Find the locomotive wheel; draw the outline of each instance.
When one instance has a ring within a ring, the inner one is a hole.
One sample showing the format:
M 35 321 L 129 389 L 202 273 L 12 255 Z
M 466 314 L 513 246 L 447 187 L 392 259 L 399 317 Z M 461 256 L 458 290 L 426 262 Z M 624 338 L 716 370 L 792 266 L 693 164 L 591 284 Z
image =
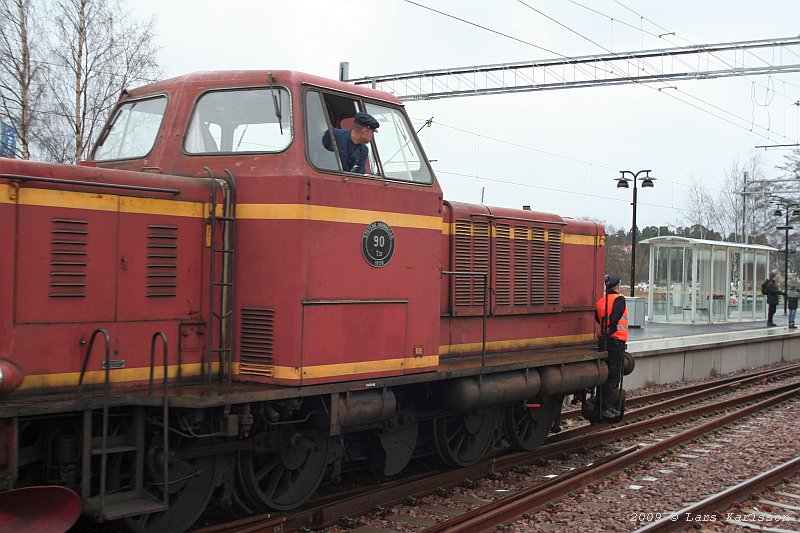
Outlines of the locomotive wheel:
M 137 533 L 174 533 L 187 531 L 203 513 L 214 490 L 215 472 L 218 460 L 212 456 L 170 462 L 168 471 L 169 481 L 167 488 L 169 509 L 163 512 L 135 516 L 122 519 L 124 526 Z M 160 464 L 159 453 L 153 452 L 152 457 L 157 460 L 150 466 L 145 484 L 148 491 L 163 502 L 163 472 Z
M 302 505 L 313 495 L 320 483 L 327 467 L 330 436 L 305 437 L 293 428 L 284 428 L 280 433 L 278 446 L 263 453 L 251 452 L 241 452 L 239 456 L 238 469 L 240 486 L 247 503 L 262 511 L 273 510 L 290 510 Z
M 486 411 L 438 417 L 434 421 L 434 438 L 437 451 L 442 460 L 450 466 L 461 467 L 474 465 L 482 459 L 493 442 L 495 423 L 495 409 L 484 410 Z
M 549 396 L 542 400 L 539 407 L 528 408 L 524 403 L 519 403 L 509 406 L 505 409 L 505 433 L 511 445 L 516 449 L 522 451 L 532 451 L 539 447 L 549 434 L 553 421 L 554 413 L 557 407 L 556 398 Z

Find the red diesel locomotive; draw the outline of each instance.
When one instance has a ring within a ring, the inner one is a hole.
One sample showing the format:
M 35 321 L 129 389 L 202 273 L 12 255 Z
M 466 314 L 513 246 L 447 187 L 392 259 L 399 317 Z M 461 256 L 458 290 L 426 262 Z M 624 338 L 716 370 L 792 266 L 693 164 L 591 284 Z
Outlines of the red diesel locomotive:
M 0 392 L 0 489 L 16 495 L 23 486 L 67 487 L 80 496 L 83 513 L 98 521 L 120 520 L 138 532 L 186 531 L 212 500 L 223 505 L 242 499 L 251 509 L 291 510 L 310 498 L 326 475 L 335 478 L 352 465 L 365 465 L 388 476 L 402 471 L 417 448 L 435 449 L 444 462 L 456 466 L 472 465 L 501 441 L 524 451 L 542 444 L 566 394 L 590 391 L 606 379 L 605 354 L 596 351 L 593 314 L 604 274 L 604 231 L 600 225 L 547 213 L 446 202 L 401 102 L 387 93 L 290 71 L 240 71 L 190 74 L 123 93 L 89 160 L 77 166 L 0 160 L 0 235 L 5 251 L 0 262 Z M 382 124 L 370 147 L 366 175 L 350 173 L 321 141 L 334 128 L 345 128 L 361 110 Z

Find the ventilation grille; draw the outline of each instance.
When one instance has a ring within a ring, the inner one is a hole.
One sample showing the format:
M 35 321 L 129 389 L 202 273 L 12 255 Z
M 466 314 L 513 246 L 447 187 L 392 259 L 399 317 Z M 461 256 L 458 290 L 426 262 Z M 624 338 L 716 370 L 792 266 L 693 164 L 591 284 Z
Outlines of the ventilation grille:
M 57 298 L 68 297 L 86 297 L 88 246 L 88 221 L 77 219 L 53 218 L 52 224 L 50 275 L 50 289 L 49 296 Z
M 497 224 L 496 229 L 495 248 L 495 299 L 496 305 L 508 306 L 511 302 L 511 225 Z
M 270 309 L 242 308 L 241 313 L 240 356 L 239 374 L 266 377 L 272 377 L 274 368 L 274 327 L 275 311 Z
M 561 254 L 562 234 L 560 230 L 556 229 L 550 229 L 548 241 L 547 278 L 547 304 L 558 305 L 561 303 L 560 296 L 561 265 Z
M 530 303 L 530 242 L 529 227 L 525 226 L 516 226 L 514 233 L 514 304 L 517 306 L 528 306 Z
M 147 297 L 175 297 L 177 288 L 178 242 L 177 226 L 171 225 L 148 225 L 147 244 L 147 254 L 146 293 Z
M 458 220 L 455 225 L 455 270 L 461 272 L 489 273 L 490 234 L 488 222 L 472 222 L 468 220 Z M 484 306 L 484 279 L 480 276 L 461 276 L 455 275 L 455 306 Z
M 531 228 L 532 233 L 531 238 L 532 256 L 531 261 L 531 305 L 543 305 L 545 302 L 545 283 L 546 261 L 545 253 L 546 251 L 546 229 L 538 227 Z

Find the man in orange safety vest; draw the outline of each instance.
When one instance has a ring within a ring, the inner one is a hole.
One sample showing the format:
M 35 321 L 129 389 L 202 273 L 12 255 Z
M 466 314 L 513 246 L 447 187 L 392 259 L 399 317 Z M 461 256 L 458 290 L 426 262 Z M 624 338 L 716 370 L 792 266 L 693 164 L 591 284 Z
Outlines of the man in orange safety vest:
M 625 298 L 619 294 L 620 277 L 616 276 L 606 276 L 606 293 L 596 303 L 595 321 L 600 325 L 600 349 L 608 352 L 607 362 L 609 371 L 608 376 L 601 389 L 602 407 L 602 417 L 607 418 L 616 418 L 620 416 L 620 410 L 612 404 L 612 392 L 619 387 L 626 345 L 628 338 L 628 319 Z

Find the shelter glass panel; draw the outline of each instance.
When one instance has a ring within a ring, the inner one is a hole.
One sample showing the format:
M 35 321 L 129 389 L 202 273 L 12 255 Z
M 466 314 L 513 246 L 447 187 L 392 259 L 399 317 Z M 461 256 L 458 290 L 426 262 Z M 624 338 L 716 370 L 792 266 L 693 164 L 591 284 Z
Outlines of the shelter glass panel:
M 727 284 L 728 275 L 727 254 L 724 249 L 713 247 L 711 254 L 711 274 L 712 292 L 710 302 L 711 319 L 714 321 L 723 321 L 727 320 L 728 293 Z

